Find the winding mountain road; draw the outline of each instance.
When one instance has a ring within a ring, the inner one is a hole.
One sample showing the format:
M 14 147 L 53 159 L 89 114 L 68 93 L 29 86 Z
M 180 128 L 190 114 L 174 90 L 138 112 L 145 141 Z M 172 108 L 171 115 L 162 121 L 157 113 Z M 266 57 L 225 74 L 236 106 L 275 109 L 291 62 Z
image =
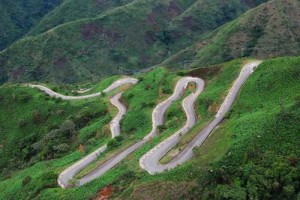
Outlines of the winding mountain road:
M 196 87 L 195 91 L 184 98 L 182 105 L 187 118 L 186 124 L 182 128 L 152 149 L 140 158 L 139 164 L 141 168 L 152 174 L 159 173 L 174 168 L 190 159 L 193 155 L 192 149 L 201 145 L 207 138 L 213 130 L 223 119 L 225 115 L 230 109 L 237 96 L 239 91 L 244 83 L 254 70 L 262 61 L 252 61 L 244 66 L 235 82 L 229 92 L 213 121 L 206 127 L 177 155 L 167 164 L 163 165 L 159 163 L 159 160 L 171 149 L 177 144 L 183 135 L 187 133 L 196 124 L 196 116 L 194 108 L 194 103 L 204 88 L 204 82 L 202 79 L 193 77 L 182 77 L 177 83 L 173 94 L 154 108 L 152 115 L 152 130 L 140 141 L 132 145 L 120 153 L 117 154 L 101 165 L 80 179 L 74 184 L 70 183 L 74 176 L 96 159 L 107 147 L 106 145 L 102 146 L 92 153 L 78 161 L 73 165 L 64 170 L 58 177 L 58 184 L 63 188 L 82 185 L 101 176 L 124 159 L 130 154 L 139 148 L 144 144 L 157 135 L 158 131 L 158 127 L 164 123 L 164 116 L 167 110 L 173 102 L 179 99 L 183 94 L 189 83 L 195 83 Z M 120 134 L 120 121 L 126 112 L 126 107 L 119 101 L 122 95 L 122 91 L 111 98 L 111 103 L 118 108 L 119 112 L 111 122 L 110 126 L 113 138 Z M 27 86 L 38 88 L 51 96 L 61 98 L 65 100 L 73 100 L 90 98 L 100 96 L 101 92 L 89 95 L 81 96 L 67 96 L 59 94 L 41 85 L 30 85 Z M 125 78 L 117 81 L 103 91 L 105 94 L 119 87 L 124 84 L 134 84 L 138 81 L 133 78 Z
M 104 145 L 99 148 L 87 156 L 81 159 L 74 164 L 64 170 L 59 176 L 57 180 L 58 184 L 63 188 L 72 187 L 75 183 L 75 185 L 79 186 L 96 178 L 98 178 L 89 174 L 76 182 L 72 183 L 73 177 L 95 160 L 97 157 L 107 149 L 107 145 Z M 110 123 L 110 127 L 112 135 L 112 139 L 117 136 L 120 135 L 120 122 L 126 112 L 126 108 L 120 101 L 123 92 L 119 92 L 110 99 L 111 103 L 118 108 L 119 112 Z M 37 88 L 51 96 L 56 98 L 60 98 L 64 100 L 79 100 L 96 97 L 101 95 L 101 92 L 89 95 L 81 96 L 66 96 L 55 92 L 45 86 L 39 85 L 28 84 L 26 85 L 33 88 Z M 123 78 L 117 81 L 116 81 L 103 91 L 103 93 L 108 93 L 117 88 L 125 84 L 135 84 L 139 81 L 133 78 L 127 77 L 129 78 Z
M 252 61 L 244 66 L 235 82 L 234 83 L 228 94 L 216 115 L 214 120 L 206 127 L 187 145 L 185 149 L 178 154 L 168 163 L 163 165 L 159 163 L 162 157 L 168 153 L 179 141 L 182 136 L 187 133 L 189 128 L 195 124 L 195 121 L 189 122 L 181 129 L 171 136 L 156 146 L 140 158 L 140 167 L 148 172 L 148 173 L 153 174 L 160 173 L 167 170 L 174 168 L 190 159 L 193 155 L 193 147 L 199 147 L 204 142 L 216 126 L 224 119 L 225 115 L 230 109 L 234 102 L 242 86 L 255 69 L 263 61 Z M 190 113 L 193 112 L 190 102 L 184 100 L 183 105 L 186 113 Z
M 57 98 L 61 98 L 63 100 L 78 100 L 87 99 L 95 97 L 101 96 L 101 92 L 96 93 L 88 95 L 78 96 L 68 96 L 61 94 L 58 93 L 46 87 L 47 86 L 32 84 L 26 84 L 26 86 L 33 88 L 37 88 L 42 91 L 49 95 L 49 96 Z M 139 81 L 138 80 L 133 78 L 127 77 L 120 79 L 111 84 L 111 85 L 104 90 L 103 89 L 103 93 L 108 93 L 117 88 L 123 85 L 128 84 L 135 84 Z
M 188 117 L 186 129 L 190 129 L 196 120 L 195 113 L 192 106 L 193 106 L 194 102 L 203 89 L 204 87 L 204 81 L 198 78 L 188 77 L 184 77 L 178 81 L 174 91 L 173 95 L 164 101 L 157 105 L 152 114 L 152 121 L 153 123 L 151 132 L 142 140 L 132 145 L 128 148 L 121 152 L 122 153 L 117 154 L 85 176 L 79 181 L 78 185 L 82 185 L 94 179 L 99 177 L 105 173 L 124 159 L 133 152 L 139 148 L 157 134 L 157 130 L 158 126 L 163 124 L 164 119 L 163 117 L 167 109 L 172 103 L 180 98 L 188 85 L 188 83 L 193 82 L 196 84 L 196 92 L 191 94 L 185 98 L 184 103 L 186 113 Z

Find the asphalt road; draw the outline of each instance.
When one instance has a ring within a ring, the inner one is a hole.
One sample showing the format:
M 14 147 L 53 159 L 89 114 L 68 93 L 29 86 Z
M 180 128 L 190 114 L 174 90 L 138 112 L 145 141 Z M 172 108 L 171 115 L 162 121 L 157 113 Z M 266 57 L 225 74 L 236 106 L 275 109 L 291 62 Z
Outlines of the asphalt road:
M 52 97 L 64 99 L 62 100 L 79 100 L 91 98 L 100 96 L 101 94 L 101 92 L 96 93 L 88 95 L 78 96 L 68 96 L 55 92 L 52 90 L 42 85 L 28 84 L 27 85 L 28 87 L 37 88 Z M 133 78 L 127 77 L 116 81 L 109 86 L 109 87 L 104 90 L 103 89 L 103 93 L 108 93 L 124 84 L 136 84 L 138 80 Z
M 111 104 L 118 108 L 119 112 L 118 113 L 113 119 L 110 123 L 110 128 L 112 136 L 112 138 L 116 138 L 115 137 L 120 135 L 120 122 L 123 117 L 126 113 L 126 108 L 120 101 L 120 100 L 122 96 L 123 92 L 121 92 L 113 96 L 110 100 Z
M 226 114 L 231 108 L 242 86 L 255 69 L 262 61 L 252 61 L 244 66 L 235 82 L 216 115 L 214 120 L 206 127 L 187 145 L 185 149 L 175 156 L 169 163 L 165 164 L 160 164 L 159 162 L 163 156 L 167 154 L 179 141 L 182 136 L 187 133 L 190 128 L 195 124 L 195 121 L 188 122 L 189 120 L 189 116 L 187 123 L 184 127 L 168 138 L 156 146 L 140 158 L 140 166 L 149 173 L 152 174 L 160 173 L 173 168 L 177 166 L 182 164 L 188 160 L 193 156 L 193 148 L 198 147 L 203 144 L 210 134 L 214 129 L 224 118 Z M 194 99 L 190 100 L 187 100 L 188 96 L 183 103 L 184 109 L 187 115 L 193 117 L 192 111 L 193 107 L 191 105 Z

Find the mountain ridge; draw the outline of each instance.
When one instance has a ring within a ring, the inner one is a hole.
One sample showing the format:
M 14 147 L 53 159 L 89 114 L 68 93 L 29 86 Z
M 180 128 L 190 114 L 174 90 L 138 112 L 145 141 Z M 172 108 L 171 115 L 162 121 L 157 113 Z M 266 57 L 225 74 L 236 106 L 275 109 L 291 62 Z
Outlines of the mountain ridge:
M 20 82 L 36 80 L 36 81 L 48 79 L 51 83 L 55 81 L 67 83 L 81 82 L 87 80 L 98 80 L 106 76 L 119 73 L 132 73 L 159 63 L 185 46 L 189 45 L 195 38 L 189 41 L 189 37 L 184 37 L 184 29 L 180 29 L 181 33 L 176 30 L 168 30 L 168 26 L 171 21 L 195 4 L 187 3 L 180 0 L 160 1 L 145 2 L 141 0 L 136 0 L 130 3 L 112 10 L 106 14 L 93 18 L 79 20 L 63 24 L 40 35 L 23 39 L 0 53 L 0 64 L 2 66 L 1 82 L 11 81 Z M 217 26 L 238 15 L 244 10 L 247 4 L 236 0 L 231 0 L 232 9 L 228 11 L 232 16 L 223 21 L 218 19 L 223 15 L 215 15 L 215 11 L 209 10 L 202 14 L 208 18 L 198 18 L 198 13 L 193 17 L 189 18 L 189 20 L 194 18 L 198 20 L 195 24 L 200 24 L 213 22 L 211 26 L 200 29 L 199 36 L 207 34 Z M 227 8 L 225 3 L 218 3 L 214 6 L 221 11 L 226 12 Z M 205 4 L 206 0 L 198 0 L 199 1 Z M 200 9 L 196 3 L 195 10 Z
M 213 64 L 226 61 L 240 57 L 254 57 L 263 59 L 288 55 L 298 55 L 300 52 L 300 37 L 298 29 L 300 29 L 299 25 L 298 10 L 300 10 L 299 1 L 274 0 L 248 11 L 237 19 L 224 25 L 216 30 L 207 38 L 180 52 L 162 63 L 164 65 L 172 66 L 187 60 L 188 65 L 191 67 L 202 65 Z M 283 9 L 285 14 L 281 15 Z M 196 62 L 192 63 L 194 59 Z

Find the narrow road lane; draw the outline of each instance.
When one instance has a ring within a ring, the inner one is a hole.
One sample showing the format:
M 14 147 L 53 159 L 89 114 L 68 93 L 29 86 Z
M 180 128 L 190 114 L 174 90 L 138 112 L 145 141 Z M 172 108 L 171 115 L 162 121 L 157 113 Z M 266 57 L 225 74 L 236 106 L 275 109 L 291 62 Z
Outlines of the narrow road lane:
M 110 129 L 112 134 L 112 138 L 114 138 L 120 135 L 121 130 L 120 129 L 120 122 L 123 117 L 126 113 L 127 111 L 125 106 L 120 102 L 123 92 L 121 92 L 113 96 L 110 100 L 111 103 L 117 108 L 118 108 L 119 112 L 118 113 L 110 123 Z
M 25 85 L 32 88 L 37 88 L 52 97 L 64 99 L 62 100 L 79 100 L 91 98 L 100 96 L 101 94 L 101 92 L 96 93 L 88 95 L 78 96 L 68 96 L 55 92 L 52 90 L 42 85 L 28 84 Z M 109 87 L 104 90 L 103 89 L 103 93 L 108 93 L 124 84 L 135 84 L 139 81 L 136 79 L 128 77 L 127 77 L 116 81 L 109 86 Z

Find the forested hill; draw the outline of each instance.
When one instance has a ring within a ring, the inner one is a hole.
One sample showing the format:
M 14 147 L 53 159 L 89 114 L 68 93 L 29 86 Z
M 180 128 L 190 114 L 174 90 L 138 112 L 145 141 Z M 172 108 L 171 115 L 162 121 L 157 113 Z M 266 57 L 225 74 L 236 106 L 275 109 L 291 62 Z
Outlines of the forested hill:
M 98 80 L 106 76 L 118 73 L 132 73 L 159 63 L 211 33 L 215 29 L 239 16 L 247 10 L 258 5 L 263 1 L 244 1 L 232 0 L 228 1 L 194 0 L 185 1 L 179 0 L 148 0 L 121 1 L 117 4 L 112 1 L 80 1 L 70 0 L 64 2 L 43 18 L 39 24 L 29 32 L 35 36 L 26 37 L 18 41 L 0 53 L 0 79 L 2 83 L 9 81 L 19 82 L 38 81 L 43 81 L 71 83 L 92 80 Z
M 2 50 L 23 36 L 32 28 L 50 11 L 60 4 L 61 0 L 12 0 L 14 1 L 8 0 L 1 0 L 0 3 L 0 51 Z

